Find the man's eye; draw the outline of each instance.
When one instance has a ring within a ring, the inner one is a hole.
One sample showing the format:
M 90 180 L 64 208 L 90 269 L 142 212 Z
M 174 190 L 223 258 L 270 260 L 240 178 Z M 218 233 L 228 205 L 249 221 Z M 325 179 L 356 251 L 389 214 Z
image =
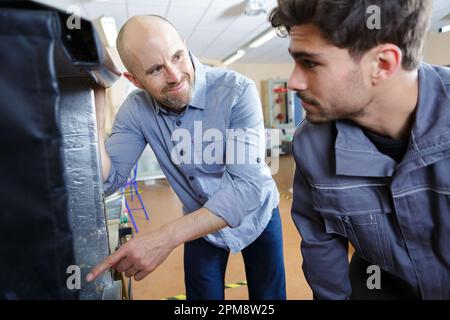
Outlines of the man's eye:
M 183 54 L 178 54 L 174 57 L 175 59 L 175 61 L 177 61 L 181 60 L 183 56 L 181 55 Z
M 302 65 L 309 69 L 312 69 L 318 65 L 318 64 L 312 61 L 308 60 L 302 60 Z
M 163 67 L 157 67 L 151 71 L 151 75 L 158 75 L 160 72 L 161 74 L 162 68 Z

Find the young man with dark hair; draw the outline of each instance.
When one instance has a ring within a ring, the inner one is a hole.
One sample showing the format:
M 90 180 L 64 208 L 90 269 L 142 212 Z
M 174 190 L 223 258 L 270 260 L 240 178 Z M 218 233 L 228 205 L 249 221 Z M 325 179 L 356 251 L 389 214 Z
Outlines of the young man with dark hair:
M 290 53 L 296 64 L 289 82 L 289 88 L 296 91 L 306 111 L 306 119 L 297 130 L 293 144 L 296 167 L 292 213 L 293 219 L 302 237 L 303 270 L 316 299 L 450 299 L 450 293 L 450 129 L 450 69 L 422 63 L 423 44 L 429 22 L 432 0 L 372 0 L 279 0 L 270 17 L 272 25 L 290 36 Z M 348 263 L 348 241 L 356 248 L 352 261 Z M 379 19 L 379 28 L 372 28 L 367 19 Z M 372 274 L 379 267 L 381 279 L 373 279 Z M 376 285 L 371 291 L 371 279 Z

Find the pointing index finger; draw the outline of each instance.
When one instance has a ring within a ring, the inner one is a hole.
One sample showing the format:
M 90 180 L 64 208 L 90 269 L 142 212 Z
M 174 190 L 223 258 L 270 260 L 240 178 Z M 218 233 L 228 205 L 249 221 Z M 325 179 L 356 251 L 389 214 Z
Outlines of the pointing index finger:
M 104 272 L 109 269 L 115 267 L 116 264 L 126 256 L 126 250 L 122 247 L 111 255 L 105 258 L 105 260 L 90 271 L 86 278 L 86 281 L 90 282 L 94 280 Z

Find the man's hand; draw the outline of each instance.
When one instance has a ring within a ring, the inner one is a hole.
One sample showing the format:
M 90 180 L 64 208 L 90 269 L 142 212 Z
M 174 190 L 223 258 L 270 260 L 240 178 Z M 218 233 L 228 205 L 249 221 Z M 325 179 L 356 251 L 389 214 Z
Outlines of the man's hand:
M 127 277 L 133 277 L 137 281 L 141 280 L 156 269 L 167 257 L 174 248 L 181 244 L 204 236 L 226 227 L 227 223 L 221 218 L 215 215 L 205 208 L 201 209 L 177 219 L 162 227 L 152 232 L 131 240 L 93 269 L 86 278 L 86 281 L 92 281 L 105 271 L 112 268 L 121 273 L 124 272 Z
M 172 237 L 166 228 L 161 228 L 156 231 L 145 234 L 138 238 L 133 239 L 128 242 L 111 255 L 106 258 L 102 263 L 98 265 L 90 272 L 86 278 L 87 281 L 93 281 L 105 271 L 111 268 L 120 273 L 124 272 L 126 277 L 133 277 L 137 281 L 144 279 L 149 274 L 155 270 L 167 257 L 174 248 L 171 241 Z

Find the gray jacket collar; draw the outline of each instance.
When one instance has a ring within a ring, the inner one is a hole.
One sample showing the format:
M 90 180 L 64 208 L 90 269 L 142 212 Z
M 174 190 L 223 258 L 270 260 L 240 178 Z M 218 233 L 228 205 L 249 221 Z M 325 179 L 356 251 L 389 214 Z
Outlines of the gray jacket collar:
M 408 172 L 431 164 L 450 156 L 450 71 L 444 68 L 436 67 L 423 63 L 419 69 L 419 99 L 414 123 L 411 132 L 408 150 L 403 160 L 399 163 L 379 152 L 366 136 L 361 128 L 352 121 L 344 120 L 336 121 L 337 134 L 335 143 L 336 175 L 375 177 L 388 177 Z

